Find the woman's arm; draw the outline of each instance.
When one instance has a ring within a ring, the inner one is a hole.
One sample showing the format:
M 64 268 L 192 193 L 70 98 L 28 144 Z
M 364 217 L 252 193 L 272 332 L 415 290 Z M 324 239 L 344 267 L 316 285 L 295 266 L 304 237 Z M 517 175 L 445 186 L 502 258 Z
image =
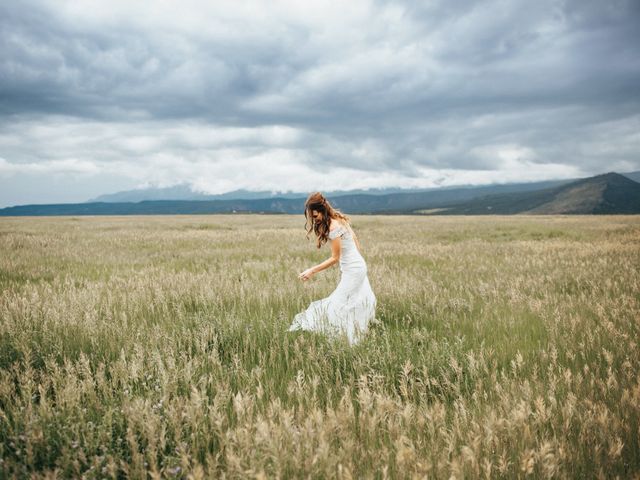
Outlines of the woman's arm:
M 336 237 L 335 239 L 331 240 L 331 257 L 319 264 L 315 266 L 310 268 L 299 274 L 299 278 L 304 281 L 308 280 L 312 275 L 328 268 L 339 262 L 341 249 L 341 241 L 340 237 Z

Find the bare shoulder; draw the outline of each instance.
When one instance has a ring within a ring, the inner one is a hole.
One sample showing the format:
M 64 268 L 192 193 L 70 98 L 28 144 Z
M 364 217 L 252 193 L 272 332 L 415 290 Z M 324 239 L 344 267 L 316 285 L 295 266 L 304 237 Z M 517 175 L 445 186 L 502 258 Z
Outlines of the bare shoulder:
M 351 227 L 348 222 L 343 221 L 345 220 L 341 220 L 338 218 L 332 218 L 330 222 L 329 223 L 329 231 L 331 232 L 339 228 L 343 228 L 350 231 Z
M 344 227 L 346 228 L 346 224 L 340 220 L 338 219 L 333 219 L 333 217 L 330 221 L 329 228 L 330 231 L 332 231 L 339 228 Z

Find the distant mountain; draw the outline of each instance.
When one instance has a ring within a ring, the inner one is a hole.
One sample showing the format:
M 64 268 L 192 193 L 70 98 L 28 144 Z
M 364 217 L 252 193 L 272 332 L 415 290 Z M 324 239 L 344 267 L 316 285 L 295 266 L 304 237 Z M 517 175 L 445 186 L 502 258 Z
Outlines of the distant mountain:
M 185 183 L 168 187 L 151 187 L 135 189 L 100 195 L 84 203 L 106 202 L 111 203 L 136 202 L 158 200 L 196 200 L 200 201 L 221 200 L 290 198 L 306 198 L 310 192 L 284 192 L 237 190 L 220 194 L 210 194 L 194 191 L 190 185 Z M 379 195 L 400 194 L 424 192 L 434 192 L 472 190 L 480 188 L 480 193 L 488 194 L 487 188 L 496 188 L 495 194 L 501 191 L 527 191 L 563 184 L 577 179 L 564 180 L 507 184 L 496 184 L 481 186 L 465 185 L 461 186 L 437 187 L 420 189 L 402 188 L 393 188 L 328 191 L 324 194 L 331 199 L 339 196 L 356 195 Z M 635 181 L 640 182 L 640 171 L 622 174 Z M 471 197 L 464 195 L 460 200 Z
M 301 198 L 305 195 L 301 193 L 280 193 L 265 191 L 258 191 L 238 190 L 221 194 L 208 194 L 191 190 L 190 184 L 180 184 L 174 186 L 161 188 L 157 187 L 153 187 L 130 190 L 101 195 L 93 199 L 87 201 L 86 203 L 106 202 L 112 203 L 135 202 L 158 200 L 196 200 L 200 201 L 215 200 L 251 199 L 274 198 Z
M 88 200 L 86 203 L 109 202 L 117 203 L 120 202 L 136 202 L 154 200 L 202 200 L 203 195 L 197 192 L 193 192 L 188 184 L 181 184 L 163 188 L 152 187 L 136 189 L 101 195 L 93 199 Z
M 0 216 L 46 216 L 69 215 L 162 215 L 185 214 L 251 213 L 302 213 L 305 199 L 278 199 L 236 200 L 216 200 L 210 201 L 186 200 L 160 200 L 136 202 L 126 202 L 118 203 L 100 202 L 73 204 L 29 205 L 9 207 L 0 210 Z
M 498 184 L 482 186 L 470 186 L 446 188 L 424 191 L 409 191 L 378 196 L 360 195 L 345 195 L 338 197 L 329 197 L 336 207 L 348 213 L 370 213 L 403 214 L 426 208 L 434 208 L 470 200 L 482 196 L 493 194 L 534 191 L 564 184 L 569 181 L 550 181 L 514 184 Z
M 640 213 L 640 183 L 636 182 L 625 176 L 612 172 L 568 183 L 562 186 L 528 192 L 523 192 L 483 196 L 469 201 L 440 206 L 437 211 L 423 212 L 440 215 L 462 214 L 466 215 L 489 214 L 635 214 Z
M 218 200 L 246 200 L 278 198 L 306 198 L 310 192 L 282 192 L 237 190 L 221 194 L 210 194 L 193 191 L 188 183 L 162 188 L 152 187 L 123 191 L 110 194 L 105 194 L 89 200 L 85 203 L 107 202 L 111 203 L 134 202 L 157 200 L 197 200 L 201 201 Z M 376 195 L 385 195 L 393 193 L 436 190 L 440 188 L 422 189 L 383 188 L 377 189 L 342 191 L 332 191 L 324 193 L 329 197 L 357 194 Z
M 106 202 L 111 203 L 136 202 L 158 200 L 196 200 L 200 201 L 223 200 L 250 200 L 284 198 L 288 199 L 301 198 L 306 199 L 310 192 L 282 192 L 237 190 L 221 194 L 209 194 L 193 191 L 189 184 L 184 183 L 170 187 L 151 187 L 124 191 L 101 195 L 84 203 Z M 484 194 L 508 191 L 525 191 L 563 184 L 571 180 L 550 181 L 504 184 L 493 184 L 481 186 L 470 185 L 424 188 L 389 188 L 327 191 L 323 193 L 329 198 L 356 195 L 371 195 L 380 196 L 394 194 L 413 194 L 423 192 L 467 192 L 460 199 L 475 197 L 475 189 Z
M 206 194 L 192 191 L 188 183 L 164 188 L 151 188 L 124 191 L 111 194 L 102 195 L 84 203 L 98 203 L 102 202 L 113 203 L 135 202 L 157 200 L 196 200 L 201 201 L 224 200 L 249 200 L 282 198 L 289 199 L 299 198 L 306 199 L 310 192 L 284 192 L 236 190 L 222 194 Z M 480 194 L 486 194 L 503 192 L 536 190 L 566 183 L 572 180 L 549 181 L 505 184 L 495 184 L 480 186 L 468 185 L 414 189 L 394 188 L 327 191 L 323 193 L 329 198 L 334 199 L 338 197 L 360 195 L 373 196 L 383 196 L 395 194 L 400 194 L 400 198 L 420 193 L 431 192 L 426 196 L 429 201 L 445 201 L 449 202 L 453 199 L 461 199 L 472 198 Z M 420 202 L 425 200 L 421 197 Z
M 622 175 L 628 178 L 637 182 L 640 182 L 640 171 L 636 171 L 634 172 L 622 173 Z
M 0 215 L 115 215 L 236 213 L 242 212 L 269 213 L 302 213 L 307 193 L 297 198 L 220 199 L 206 200 L 147 200 L 139 202 L 90 202 L 79 204 L 30 205 L 8 207 L 0 210 Z M 405 190 L 397 189 L 400 193 L 361 194 L 340 191 L 326 194 L 335 206 L 349 213 L 406 213 L 423 208 L 432 207 L 458 202 L 489 194 L 519 191 L 528 191 L 565 183 L 567 181 L 552 181 L 520 184 L 457 187 L 426 190 Z
M 408 191 L 378 195 L 366 194 L 348 194 L 328 196 L 334 205 L 346 213 L 359 214 L 404 214 L 413 213 L 436 214 L 507 214 L 530 213 L 546 214 L 559 213 L 640 213 L 640 184 L 615 172 L 575 181 L 540 182 L 528 184 L 494 185 L 479 187 L 464 187 L 422 191 Z M 297 198 L 224 199 L 210 200 L 158 200 L 135 202 L 96 202 L 76 204 L 36 205 L 25 205 L 0 209 L 0 216 L 51 215 L 122 215 L 177 214 L 250 213 L 277 213 L 302 214 L 306 193 L 305 197 Z

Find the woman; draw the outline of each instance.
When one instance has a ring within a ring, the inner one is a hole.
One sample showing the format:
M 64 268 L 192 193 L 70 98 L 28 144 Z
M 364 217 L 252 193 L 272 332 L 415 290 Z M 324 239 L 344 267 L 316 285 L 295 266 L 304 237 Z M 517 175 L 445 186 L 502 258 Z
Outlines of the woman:
M 370 323 L 375 314 L 376 299 L 370 285 L 367 275 L 367 266 L 360 252 L 360 244 L 349 223 L 349 218 L 333 208 L 321 193 L 317 192 L 310 195 L 305 204 L 305 227 L 308 235 L 312 230 L 316 235 L 318 249 L 330 239 L 331 257 L 323 262 L 310 268 L 299 274 L 301 281 L 307 281 L 315 274 L 330 267 L 339 262 L 341 273 L 341 279 L 336 289 L 329 297 L 315 301 L 303 312 L 296 315 L 289 331 L 301 330 L 316 331 L 331 335 L 345 335 L 351 345 L 357 343 L 367 331 Z

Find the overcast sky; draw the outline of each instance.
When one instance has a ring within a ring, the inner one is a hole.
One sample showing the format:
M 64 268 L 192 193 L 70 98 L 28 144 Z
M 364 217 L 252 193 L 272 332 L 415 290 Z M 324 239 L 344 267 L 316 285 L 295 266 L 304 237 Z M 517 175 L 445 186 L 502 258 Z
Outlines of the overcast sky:
M 640 2 L 636 0 L 558 0 L 379 2 L 353 0 L 336 2 L 292 1 L 78 1 L 46 0 L 0 2 L 0 206 L 81 201 L 106 193 L 140 187 L 190 183 L 195 190 L 220 193 L 237 189 L 310 191 L 378 187 L 421 187 L 582 177 L 609 171 L 628 172 L 640 169 Z

